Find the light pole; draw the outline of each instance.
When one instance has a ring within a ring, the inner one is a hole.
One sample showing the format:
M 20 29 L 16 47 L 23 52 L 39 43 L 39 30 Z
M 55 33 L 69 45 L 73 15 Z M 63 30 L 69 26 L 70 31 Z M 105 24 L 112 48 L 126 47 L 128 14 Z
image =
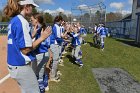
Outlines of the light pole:
M 106 23 L 106 5 L 102 2 L 100 2 L 99 5 L 101 12 L 104 13 L 104 23 Z M 101 15 L 101 20 L 102 18 L 102 13 Z

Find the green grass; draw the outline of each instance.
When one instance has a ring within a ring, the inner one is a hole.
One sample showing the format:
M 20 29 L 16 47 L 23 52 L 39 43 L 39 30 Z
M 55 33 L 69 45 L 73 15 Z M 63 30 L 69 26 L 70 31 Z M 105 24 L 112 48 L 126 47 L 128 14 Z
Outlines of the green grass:
M 84 66 L 83 68 L 79 68 L 75 65 L 74 65 L 70 63 L 68 58 L 64 58 L 64 67 L 59 67 L 59 68 L 63 75 L 61 77 L 61 81 L 58 83 L 51 82 L 49 86 L 50 86 L 50 90 L 46 93 L 101 93 L 100 89 L 97 83 L 93 74 L 92 73 L 92 68 L 121 68 L 127 71 L 133 76 L 135 80 L 140 81 L 140 48 L 125 45 L 117 40 L 111 38 L 107 38 L 105 44 L 105 49 L 103 52 L 97 48 L 93 47 L 90 46 L 90 44 L 84 45 L 82 45 L 83 56 L 82 60 L 84 64 Z M 86 41 L 92 43 L 92 35 L 88 35 L 86 38 Z

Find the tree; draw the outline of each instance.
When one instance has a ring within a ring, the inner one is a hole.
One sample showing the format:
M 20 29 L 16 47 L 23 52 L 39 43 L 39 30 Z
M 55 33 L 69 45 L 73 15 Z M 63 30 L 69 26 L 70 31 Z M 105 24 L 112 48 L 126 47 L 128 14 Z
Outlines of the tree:
M 80 16 L 80 21 L 82 24 L 82 25 L 86 26 L 90 26 L 90 22 L 91 22 L 90 18 L 90 14 L 88 13 L 83 14 L 85 15 Z
M 100 11 L 96 11 L 94 19 L 95 23 L 100 23 L 101 21 L 101 12 Z
M 35 13 L 37 13 L 37 9 L 35 8 L 34 7 L 32 11 L 33 15 Z
M 109 22 L 114 21 L 118 21 L 122 19 L 122 14 L 118 12 L 119 13 L 115 13 L 112 12 L 108 13 L 107 13 L 106 17 L 106 21 Z
M 53 23 L 53 16 L 51 14 L 47 13 L 45 13 L 44 16 L 45 22 L 51 24 L 49 23 Z
M 66 21 L 68 21 L 68 18 L 64 13 L 60 12 L 59 15 L 63 17 L 62 18 Z
M 9 22 L 10 20 L 10 18 L 5 17 L 7 16 L 2 16 L 2 20 L 0 21 L 5 22 Z
M 68 20 L 69 22 L 73 20 L 72 19 L 71 15 L 68 15 L 67 19 L 68 18 L 67 22 Z
M 0 23 L 2 20 L 2 15 L 0 15 Z
M 2 11 L 0 11 L 0 23 L 2 20 Z
M 90 21 L 90 14 L 89 13 L 85 13 L 83 16 L 84 20 L 89 21 Z

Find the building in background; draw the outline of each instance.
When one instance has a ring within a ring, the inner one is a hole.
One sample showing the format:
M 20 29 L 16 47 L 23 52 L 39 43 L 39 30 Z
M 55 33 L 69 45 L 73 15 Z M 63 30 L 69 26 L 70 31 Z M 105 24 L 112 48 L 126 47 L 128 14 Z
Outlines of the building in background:
M 136 41 L 139 45 L 140 43 L 140 0 L 133 0 L 132 14 L 132 19 L 135 19 L 135 25 L 137 26 L 136 29 Z

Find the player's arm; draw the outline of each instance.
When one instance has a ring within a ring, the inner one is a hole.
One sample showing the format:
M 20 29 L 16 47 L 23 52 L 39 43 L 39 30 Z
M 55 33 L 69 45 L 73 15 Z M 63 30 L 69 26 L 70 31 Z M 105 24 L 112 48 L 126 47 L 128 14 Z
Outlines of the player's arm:
M 41 33 L 41 37 L 37 39 L 37 40 L 32 43 L 32 47 L 26 47 L 21 49 L 21 52 L 25 55 L 33 50 L 42 42 L 51 34 L 51 27 L 47 27 L 44 31 L 42 29 Z

